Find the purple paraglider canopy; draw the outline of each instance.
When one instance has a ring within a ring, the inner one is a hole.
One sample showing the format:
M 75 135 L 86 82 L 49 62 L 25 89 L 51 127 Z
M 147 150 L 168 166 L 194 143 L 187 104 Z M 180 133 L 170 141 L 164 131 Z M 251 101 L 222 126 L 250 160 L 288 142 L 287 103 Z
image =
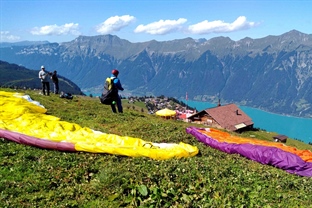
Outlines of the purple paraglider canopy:
M 220 142 L 209 136 L 200 132 L 199 128 L 193 127 L 188 127 L 186 130 L 187 133 L 192 135 L 197 138 L 197 140 L 211 147 L 230 154 L 239 154 L 251 160 L 257 161 L 262 164 L 271 165 L 278 168 L 285 170 L 289 173 L 307 177 L 312 177 L 312 163 L 304 161 L 302 158 L 295 154 L 288 152 L 276 147 L 265 146 L 246 143 L 241 144 L 222 142 Z

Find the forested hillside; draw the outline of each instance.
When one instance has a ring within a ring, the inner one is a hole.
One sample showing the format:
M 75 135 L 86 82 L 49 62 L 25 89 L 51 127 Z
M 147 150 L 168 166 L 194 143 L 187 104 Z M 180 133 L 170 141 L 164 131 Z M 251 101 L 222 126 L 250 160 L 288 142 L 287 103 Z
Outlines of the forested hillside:
M 41 83 L 38 77 L 39 70 L 30 70 L 24 67 L 19 66 L 15 64 L 10 64 L 6 62 L 0 61 L 0 85 L 1 87 L 5 87 L 23 89 L 41 89 Z M 59 80 L 60 90 L 66 93 L 69 93 L 79 95 L 83 94 L 79 87 L 71 81 L 64 77 L 60 76 L 59 75 Z M 52 90 L 53 90 L 53 86 L 51 81 L 50 88 Z

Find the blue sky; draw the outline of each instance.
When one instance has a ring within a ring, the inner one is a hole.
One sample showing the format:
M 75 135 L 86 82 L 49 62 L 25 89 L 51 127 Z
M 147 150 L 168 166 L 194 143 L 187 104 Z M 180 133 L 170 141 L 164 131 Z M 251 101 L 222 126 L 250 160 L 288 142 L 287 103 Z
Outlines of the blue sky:
M 73 40 L 80 35 L 91 36 L 109 34 L 116 35 L 131 42 L 143 42 L 151 40 L 164 41 L 190 37 L 195 39 L 202 38 L 210 39 L 219 36 L 229 37 L 233 40 L 239 40 L 246 37 L 255 38 L 261 38 L 271 35 L 280 35 L 294 29 L 307 34 L 312 34 L 312 0 L 185 0 L 160 0 L 156 1 L 150 0 L 100 0 L 28 0 L 0 0 L 0 20 L 1 42 L 36 41 L 65 42 Z

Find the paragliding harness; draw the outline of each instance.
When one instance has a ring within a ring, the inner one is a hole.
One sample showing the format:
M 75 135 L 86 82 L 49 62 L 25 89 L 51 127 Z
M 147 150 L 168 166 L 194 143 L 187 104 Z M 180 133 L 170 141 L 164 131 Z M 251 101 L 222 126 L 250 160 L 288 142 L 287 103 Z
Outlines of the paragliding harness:
M 60 98 L 73 99 L 73 97 L 71 93 L 67 93 L 61 92 L 60 97 Z
M 100 97 L 100 101 L 102 104 L 109 105 L 113 104 L 117 102 L 118 90 L 114 84 L 114 80 L 117 78 L 112 78 L 108 77 L 105 82 L 104 89 L 102 95 Z

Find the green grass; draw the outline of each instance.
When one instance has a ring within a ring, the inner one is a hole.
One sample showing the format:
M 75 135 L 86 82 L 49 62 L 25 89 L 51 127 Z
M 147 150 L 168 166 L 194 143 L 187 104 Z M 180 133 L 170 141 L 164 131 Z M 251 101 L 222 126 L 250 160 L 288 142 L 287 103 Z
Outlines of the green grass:
M 263 165 L 237 155 L 230 155 L 206 146 L 185 132 L 186 127 L 198 125 L 171 120 L 165 120 L 156 116 L 141 112 L 142 106 L 124 102 L 124 114 L 112 114 L 110 106 L 102 105 L 97 98 L 85 97 L 76 97 L 72 100 L 61 99 L 57 95 L 45 96 L 38 95 L 38 91 L 21 91 L 29 95 L 48 109 L 47 113 L 59 117 L 64 120 L 104 132 L 117 134 L 123 136 L 138 137 L 151 142 L 184 142 L 198 147 L 201 153 L 193 158 L 175 159 L 158 161 L 147 158 L 135 158 L 115 155 L 87 153 L 83 152 L 71 153 L 35 148 L 0 139 L 0 207 L 167 207 L 284 207 L 312 207 L 312 179 L 290 174 L 282 170 L 267 165 Z M 242 135 L 248 137 L 252 134 L 256 139 L 272 140 L 272 133 L 259 131 L 255 132 L 247 132 Z M 311 145 L 306 144 L 288 138 L 287 144 L 302 149 L 311 149 Z

